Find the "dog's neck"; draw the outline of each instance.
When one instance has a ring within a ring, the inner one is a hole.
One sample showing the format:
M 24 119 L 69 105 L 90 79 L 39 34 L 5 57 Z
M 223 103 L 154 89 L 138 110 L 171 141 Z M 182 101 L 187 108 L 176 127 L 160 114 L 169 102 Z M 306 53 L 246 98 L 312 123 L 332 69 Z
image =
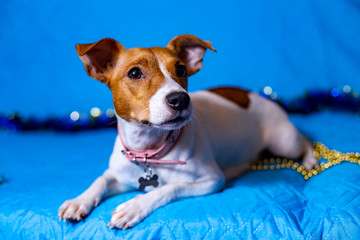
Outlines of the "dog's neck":
M 165 141 L 170 132 L 171 131 L 157 128 L 149 127 L 138 124 L 133 123 L 126 121 L 119 117 L 117 119 L 119 124 L 120 132 L 121 136 L 126 146 L 132 149 L 137 150 L 147 150 L 159 148 Z

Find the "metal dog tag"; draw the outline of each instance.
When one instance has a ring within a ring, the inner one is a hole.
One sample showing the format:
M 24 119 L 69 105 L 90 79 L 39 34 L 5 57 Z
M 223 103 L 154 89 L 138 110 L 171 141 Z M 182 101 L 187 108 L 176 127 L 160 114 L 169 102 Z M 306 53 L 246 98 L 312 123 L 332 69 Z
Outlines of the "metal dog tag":
M 140 177 L 138 181 L 140 185 L 139 186 L 139 190 L 143 191 L 146 188 L 144 187 L 151 186 L 156 187 L 159 185 L 158 181 L 158 177 L 155 173 L 155 175 L 152 175 L 152 170 L 150 165 L 145 165 L 144 167 L 145 177 Z
M 151 177 L 150 176 L 146 176 L 144 179 L 144 177 L 140 177 L 138 181 L 139 181 L 140 185 L 139 186 L 139 190 L 143 191 L 146 188 L 144 187 L 150 186 L 157 187 L 159 184 L 157 180 L 158 180 L 158 176 L 156 174 Z

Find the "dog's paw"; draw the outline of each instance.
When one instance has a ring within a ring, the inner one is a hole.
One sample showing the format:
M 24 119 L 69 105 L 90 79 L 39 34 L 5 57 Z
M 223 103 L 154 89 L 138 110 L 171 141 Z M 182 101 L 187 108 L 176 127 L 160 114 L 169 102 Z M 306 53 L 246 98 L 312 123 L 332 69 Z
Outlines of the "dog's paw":
M 303 157 L 302 164 L 306 170 L 310 170 L 314 168 L 318 163 L 319 162 L 317 158 L 315 158 L 314 154 L 314 150 L 310 143 L 308 142 L 306 142 L 306 148 L 305 153 Z
M 302 164 L 305 168 L 305 169 L 309 170 L 313 169 L 317 164 L 318 166 L 318 159 L 317 159 L 312 155 L 314 154 L 309 154 L 305 155 L 303 159 Z
M 87 216 L 90 212 L 94 206 L 94 204 L 90 201 L 86 200 L 83 198 L 76 198 L 74 199 L 68 200 L 63 203 L 60 207 L 58 211 L 59 220 L 61 221 L 62 219 L 65 221 L 69 220 L 72 221 L 79 221 Z
M 150 213 L 150 207 L 148 202 L 144 201 L 143 202 L 142 196 L 144 195 L 139 195 L 134 198 L 124 203 L 119 205 L 112 214 L 112 216 L 111 220 L 108 225 L 112 228 L 114 228 L 113 227 L 125 230 L 130 227 L 134 226 L 143 219 Z

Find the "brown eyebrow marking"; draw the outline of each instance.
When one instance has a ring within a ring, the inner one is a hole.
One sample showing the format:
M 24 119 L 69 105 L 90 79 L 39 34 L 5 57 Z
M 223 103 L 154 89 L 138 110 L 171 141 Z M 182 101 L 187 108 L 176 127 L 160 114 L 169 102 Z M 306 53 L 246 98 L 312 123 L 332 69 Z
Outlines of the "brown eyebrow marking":
M 147 66 L 149 65 L 149 61 L 148 60 L 143 58 L 138 58 L 140 59 L 135 60 L 130 63 L 130 66 L 136 65 L 140 65 Z
M 248 108 L 250 104 L 249 91 L 238 88 L 232 87 L 220 87 L 216 88 L 208 89 L 207 91 L 214 93 L 222 97 L 235 103 L 239 106 L 246 109 Z

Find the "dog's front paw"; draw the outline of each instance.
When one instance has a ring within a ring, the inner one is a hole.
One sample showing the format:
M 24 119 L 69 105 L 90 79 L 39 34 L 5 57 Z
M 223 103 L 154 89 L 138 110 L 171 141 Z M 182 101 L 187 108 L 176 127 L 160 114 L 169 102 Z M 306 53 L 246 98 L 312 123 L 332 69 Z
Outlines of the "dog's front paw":
M 59 220 L 61 221 L 62 219 L 65 221 L 69 220 L 72 221 L 80 221 L 81 219 L 86 217 L 90 212 L 94 206 L 90 201 L 86 200 L 83 198 L 76 198 L 74 199 L 68 200 L 63 203 L 60 207 L 58 211 Z
M 139 195 L 134 198 L 124 203 L 119 205 L 112 214 L 112 216 L 111 220 L 108 225 L 112 228 L 114 227 L 117 228 L 125 230 L 126 229 L 134 226 L 143 219 L 150 213 L 151 209 L 149 202 L 145 201 L 145 199 L 143 199 L 143 195 Z

